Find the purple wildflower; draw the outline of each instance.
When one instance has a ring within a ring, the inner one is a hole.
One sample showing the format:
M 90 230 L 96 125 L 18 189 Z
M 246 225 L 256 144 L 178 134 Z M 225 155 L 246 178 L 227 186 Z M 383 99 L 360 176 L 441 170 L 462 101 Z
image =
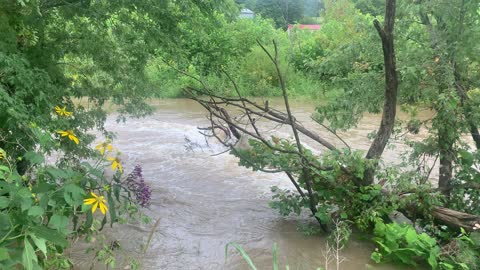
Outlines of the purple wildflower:
M 128 175 L 126 180 L 127 188 L 135 194 L 136 200 L 140 206 L 145 207 L 150 204 L 151 194 L 151 187 L 145 183 L 142 172 L 142 169 L 140 165 L 136 165 L 133 171 Z

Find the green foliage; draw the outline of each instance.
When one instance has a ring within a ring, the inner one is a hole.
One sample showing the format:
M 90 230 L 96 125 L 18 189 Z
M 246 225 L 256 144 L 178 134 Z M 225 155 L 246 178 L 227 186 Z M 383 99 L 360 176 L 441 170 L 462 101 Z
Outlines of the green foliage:
M 0 1 L 0 237 L 0 268 L 11 269 L 19 268 L 32 269 L 46 268 L 55 269 L 70 268 L 71 264 L 62 253 L 73 237 L 89 237 L 103 228 L 107 223 L 112 224 L 133 216 L 141 216 L 137 203 L 130 196 L 134 194 L 123 181 L 121 164 L 118 158 L 97 153 L 89 146 L 95 138 L 90 131 L 97 129 L 109 138 L 113 136 L 103 128 L 107 113 L 104 104 L 117 104 L 122 117 L 126 113 L 138 116 L 151 112 L 144 99 L 154 93 L 145 84 L 145 67 L 158 47 L 167 47 L 174 42 L 175 33 L 184 33 L 186 24 L 193 21 L 189 13 L 202 14 L 203 22 L 212 25 L 218 20 L 231 18 L 232 1 L 201 1 L 191 2 L 161 1 L 80 1 Z M 104 262 L 113 267 L 113 255 L 106 249 L 96 255 Z M 111 177 L 105 177 L 104 170 L 106 166 L 112 166 L 116 173 Z M 97 206 L 104 213 L 100 217 L 92 212 Z M 223 11 L 221 16 L 213 12 L 214 7 Z
M 441 248 L 435 239 L 425 233 L 417 233 L 411 225 L 400 225 L 396 223 L 385 224 L 381 221 L 376 223 L 374 231 L 374 240 L 379 246 L 371 255 L 372 260 L 378 263 L 387 261 L 400 262 L 407 265 L 416 266 L 420 263 L 427 263 L 433 269 L 440 269 L 444 270 L 451 269 L 475 269 L 478 267 L 479 247 L 463 230 L 461 235 L 455 238 L 447 245 Z
M 86 190 L 106 195 L 110 198 L 114 196 L 116 201 L 109 201 L 110 224 L 117 222 L 117 216 L 140 215 L 132 207 L 136 208 L 127 186 L 120 179 L 120 172 L 111 179 L 106 178 L 103 173 L 104 162 L 102 156 L 93 166 L 85 162 L 81 163 L 74 169 L 67 165 L 54 166 L 44 164 L 42 154 L 29 152 L 26 156 L 35 167 L 28 170 L 26 174 L 22 176 L 15 170 L 13 160 L 10 156 L 4 155 L 0 162 L 0 183 L 1 187 L 0 198 L 0 236 L 2 240 L 0 244 L 0 265 L 4 268 L 9 268 L 21 264 L 26 269 L 51 268 L 64 268 L 69 266 L 68 260 L 61 255 L 62 251 L 69 246 L 69 238 L 74 237 L 87 236 L 97 232 L 107 223 L 107 215 L 103 217 L 101 224 L 96 215 L 92 215 L 91 206 L 85 204 L 84 199 L 90 197 Z M 118 188 L 122 191 L 113 196 L 113 190 Z
M 276 27 L 286 29 L 289 24 L 298 22 L 304 15 L 305 7 L 305 0 L 257 0 L 255 10 L 263 16 L 269 18 L 273 19 L 275 21 Z
M 438 257 L 440 254 L 440 248 L 434 239 L 424 233 L 418 234 L 412 226 L 406 225 L 400 225 L 396 223 L 386 224 L 380 221 L 375 224 L 374 234 L 375 236 L 374 241 L 379 245 L 379 249 L 372 253 L 372 260 L 378 263 L 384 261 L 389 260 L 402 263 L 413 266 L 417 266 L 417 262 L 422 260 L 427 261 L 433 270 L 438 268 Z
M 280 215 L 287 216 L 293 213 L 300 216 L 302 209 L 308 207 L 308 202 L 298 194 L 289 190 L 281 190 L 277 187 L 272 187 L 271 190 L 273 194 L 272 200 L 269 204 L 270 207 L 279 211 Z

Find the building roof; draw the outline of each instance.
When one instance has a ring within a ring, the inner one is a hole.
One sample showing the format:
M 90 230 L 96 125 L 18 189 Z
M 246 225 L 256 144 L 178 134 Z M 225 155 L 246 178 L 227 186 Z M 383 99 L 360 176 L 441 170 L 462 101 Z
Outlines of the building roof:
M 314 30 L 314 31 L 322 29 L 320 24 L 294 24 L 296 25 L 289 24 L 288 26 L 288 30 L 290 30 L 294 28 L 294 27 L 298 27 L 299 29 L 306 30 Z

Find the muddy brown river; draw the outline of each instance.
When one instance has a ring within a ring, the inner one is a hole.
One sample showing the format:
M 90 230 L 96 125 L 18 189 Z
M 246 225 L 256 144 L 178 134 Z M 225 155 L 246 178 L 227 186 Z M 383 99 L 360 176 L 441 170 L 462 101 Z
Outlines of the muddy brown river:
M 142 166 L 146 181 L 153 187 L 152 202 L 146 213 L 154 219 L 160 218 L 145 256 L 140 255 L 142 244 L 146 242 L 153 224 L 144 225 L 134 221 L 124 225 L 115 224 L 113 229 L 108 229 L 108 234 L 121 244 L 120 261 L 126 262 L 141 257 L 142 269 L 185 270 L 250 269 L 238 253 L 231 249 L 225 261 L 225 245 L 233 241 L 243 246 L 259 269 L 272 269 L 272 245 L 277 242 L 281 268 L 287 265 L 293 270 L 312 270 L 325 266 L 323 256 L 326 240 L 326 235 L 307 236 L 297 229 L 298 225 L 312 222 L 308 217 L 283 217 L 268 206 L 271 185 L 291 189 L 290 182 L 281 174 L 268 174 L 256 172 L 237 166 L 237 160 L 228 154 L 212 155 L 224 151 L 220 144 L 210 141 L 209 146 L 197 130 L 197 126 L 207 123 L 204 110 L 192 101 L 183 99 L 155 101 L 156 111 L 153 115 L 139 119 L 128 119 L 126 123 L 116 123 L 114 115 L 108 119 L 107 128 L 117 134 L 114 144 L 122 153 L 125 171 L 129 172 L 137 163 Z M 355 234 L 342 254 L 345 259 L 339 269 L 351 270 L 375 269 L 380 270 L 409 269 L 393 265 L 375 265 L 369 258 L 374 245 Z M 340 134 L 354 149 L 367 149 L 369 145 L 367 134 L 376 129 L 380 115 L 366 115 L 357 129 Z M 309 121 L 314 105 L 297 101 L 292 104 L 296 115 L 306 125 L 316 130 L 341 147 L 341 141 Z M 70 252 L 76 269 L 90 269 L 92 262 L 91 256 L 85 255 L 80 240 Z M 384 154 L 387 162 L 398 162 L 398 149 L 388 151 Z M 194 144 L 194 152 L 186 148 L 186 138 Z M 280 129 L 280 135 L 289 136 L 289 129 Z M 129 269 L 119 264 L 118 269 Z M 329 269 L 336 269 L 332 263 Z M 102 269 L 94 265 L 93 269 Z

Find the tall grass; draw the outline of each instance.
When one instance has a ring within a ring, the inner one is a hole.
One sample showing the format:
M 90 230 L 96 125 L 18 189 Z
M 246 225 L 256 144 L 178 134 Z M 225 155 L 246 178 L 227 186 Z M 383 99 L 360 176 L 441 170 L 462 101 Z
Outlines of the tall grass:
M 238 244 L 234 242 L 231 242 L 226 245 L 225 250 L 225 264 L 228 258 L 228 250 L 230 246 L 235 248 L 241 255 L 243 258 L 247 263 L 252 270 L 257 270 L 257 269 L 253 262 L 246 251 Z M 273 270 L 279 270 L 278 255 L 277 243 L 274 243 L 272 253 L 273 253 L 272 262 Z M 289 266 L 287 265 L 286 264 L 285 269 L 286 270 L 290 270 Z M 322 268 L 318 268 L 315 270 L 322 270 Z

